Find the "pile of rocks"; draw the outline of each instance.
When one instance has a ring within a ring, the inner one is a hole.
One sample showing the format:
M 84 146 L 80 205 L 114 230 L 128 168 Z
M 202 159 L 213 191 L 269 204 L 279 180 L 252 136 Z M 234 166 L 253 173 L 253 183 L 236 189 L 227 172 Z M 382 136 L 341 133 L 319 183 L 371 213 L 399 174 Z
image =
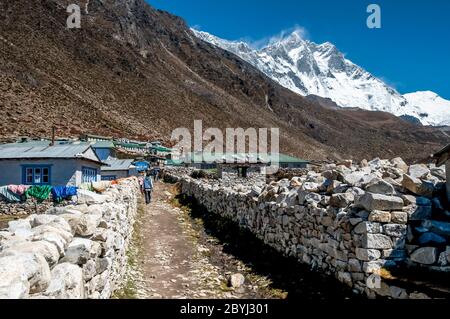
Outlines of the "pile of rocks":
M 287 255 L 293 256 L 317 269 L 334 275 L 341 281 L 370 296 L 380 295 L 395 298 L 416 298 L 418 293 L 390 285 L 383 277 L 389 277 L 387 270 L 405 264 L 409 259 L 414 263 L 428 264 L 448 259 L 448 224 L 445 219 L 449 212 L 445 208 L 445 169 L 432 166 L 418 165 L 408 166 L 400 157 L 392 160 L 381 160 L 363 161 L 357 165 L 350 161 L 324 166 L 319 170 L 289 179 L 285 179 L 262 186 L 240 181 L 232 185 L 219 181 L 194 180 L 185 175 L 177 175 L 175 171 L 171 172 L 172 179 L 180 181 L 183 193 L 194 197 L 211 212 L 230 218 L 251 231 L 266 243 Z M 433 240 L 441 243 L 435 246 L 429 246 Z M 443 243 L 435 235 L 447 239 Z
M 44 214 L 32 215 L 25 219 L 10 222 L 8 228 L 0 232 L 0 298 L 109 298 L 120 283 L 127 262 L 126 251 L 133 228 L 134 218 L 137 211 L 137 199 L 140 189 L 136 178 L 131 178 L 113 186 L 101 195 L 87 191 L 80 191 L 77 204 L 64 207 L 53 207 Z

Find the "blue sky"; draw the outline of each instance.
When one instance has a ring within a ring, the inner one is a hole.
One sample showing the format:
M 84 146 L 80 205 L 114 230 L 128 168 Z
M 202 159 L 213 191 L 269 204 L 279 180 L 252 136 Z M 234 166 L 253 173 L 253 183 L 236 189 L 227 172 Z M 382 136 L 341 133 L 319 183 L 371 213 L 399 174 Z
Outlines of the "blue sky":
M 259 44 L 274 36 L 298 26 L 306 30 L 306 37 L 315 43 L 332 42 L 351 60 L 387 82 L 402 93 L 407 93 L 422 90 L 430 90 L 440 94 L 443 98 L 450 99 L 450 87 L 448 78 L 450 74 L 450 1 L 446 0 L 318 0 L 231 0 L 224 1 L 216 0 L 146 0 L 154 7 L 165 10 L 182 17 L 191 26 L 229 40 L 245 39 Z M 380 4 L 382 12 L 382 29 L 368 29 L 366 25 L 367 6 L 372 3 Z

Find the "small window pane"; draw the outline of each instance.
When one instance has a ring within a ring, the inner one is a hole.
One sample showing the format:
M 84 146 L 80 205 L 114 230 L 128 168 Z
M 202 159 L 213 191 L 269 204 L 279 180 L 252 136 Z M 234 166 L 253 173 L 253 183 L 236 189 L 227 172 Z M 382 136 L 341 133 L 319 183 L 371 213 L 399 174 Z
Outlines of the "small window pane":
M 49 179 L 48 174 L 47 176 L 43 176 L 42 180 L 44 181 L 42 182 L 46 184 L 49 183 Z
M 43 168 L 43 175 L 47 175 L 48 177 L 49 173 L 49 169 L 47 168 Z
M 40 175 L 41 173 L 41 169 L 40 168 L 36 168 L 34 173 L 36 174 L 34 175 Z
M 27 176 L 26 179 L 26 183 L 32 183 L 33 181 L 33 179 L 32 174 L 31 176 Z

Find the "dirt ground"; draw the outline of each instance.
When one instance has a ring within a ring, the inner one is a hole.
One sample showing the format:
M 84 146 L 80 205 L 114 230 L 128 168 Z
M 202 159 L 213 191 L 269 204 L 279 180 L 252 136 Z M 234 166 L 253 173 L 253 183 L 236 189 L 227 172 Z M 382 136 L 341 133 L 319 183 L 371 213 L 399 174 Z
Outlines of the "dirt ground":
M 126 284 L 123 289 L 116 293 L 116 298 L 162 299 L 242 299 L 264 299 L 270 298 L 283 299 L 289 297 L 319 298 L 329 296 L 345 298 L 352 295 L 339 284 L 309 271 L 294 261 L 285 259 L 272 250 L 268 250 L 233 226 L 225 221 L 217 221 L 209 215 L 204 215 L 195 207 L 189 207 L 179 201 L 175 185 L 157 183 L 153 195 L 152 203 L 148 206 L 141 202 L 139 215 L 135 227 L 135 233 L 129 253 L 129 266 Z M 246 279 L 244 285 L 238 288 L 228 288 L 228 280 L 231 274 L 242 273 Z

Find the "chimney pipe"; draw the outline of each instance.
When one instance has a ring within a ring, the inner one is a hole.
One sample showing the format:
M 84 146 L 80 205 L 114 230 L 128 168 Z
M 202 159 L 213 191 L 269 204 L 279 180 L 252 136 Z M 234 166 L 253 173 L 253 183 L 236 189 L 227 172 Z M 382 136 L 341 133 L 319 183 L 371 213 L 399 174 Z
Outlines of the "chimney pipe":
M 54 146 L 55 144 L 55 131 L 56 129 L 54 125 L 52 128 L 52 138 L 50 146 Z

